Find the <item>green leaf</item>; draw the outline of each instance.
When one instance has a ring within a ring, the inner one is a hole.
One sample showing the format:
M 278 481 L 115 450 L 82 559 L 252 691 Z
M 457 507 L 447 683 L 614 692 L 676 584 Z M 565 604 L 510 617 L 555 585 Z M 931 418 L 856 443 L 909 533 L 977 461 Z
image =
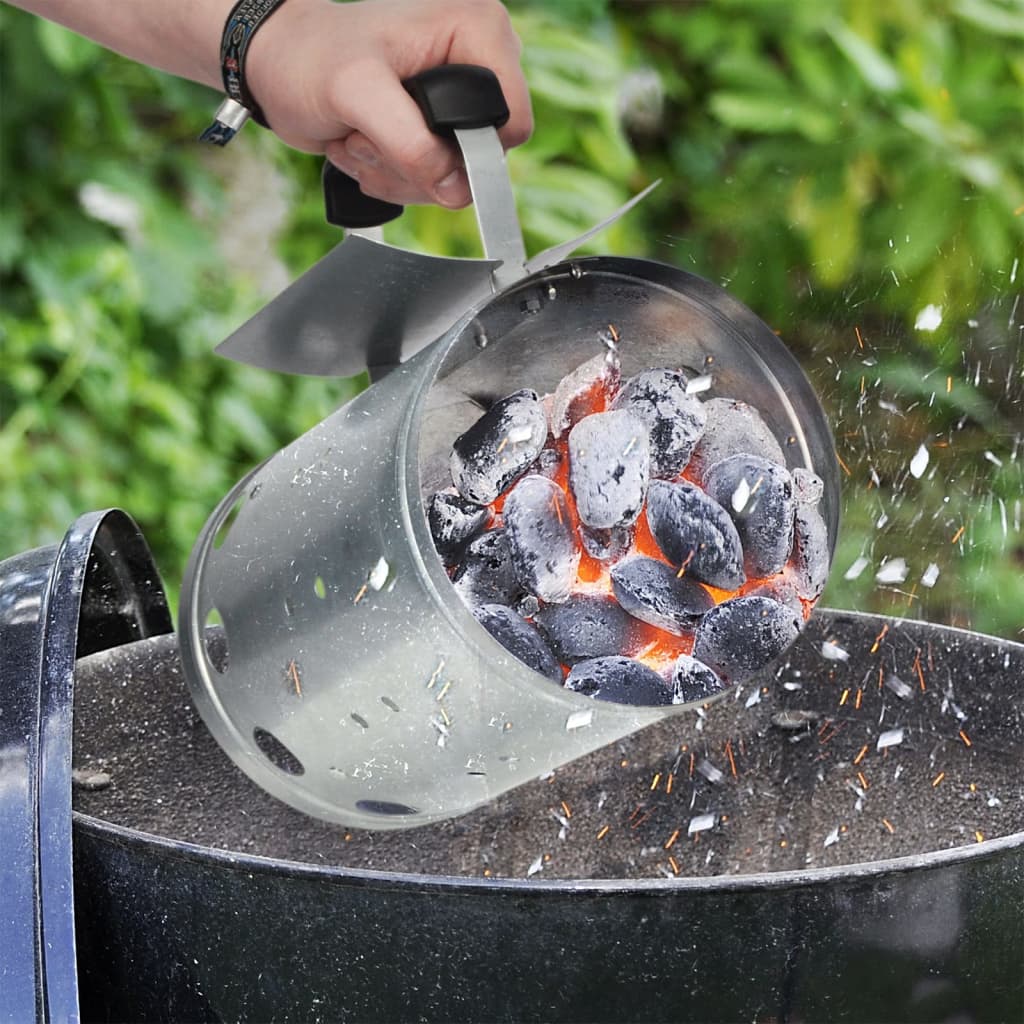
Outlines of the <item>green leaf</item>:
M 832 118 L 826 113 L 794 96 L 778 96 L 737 92 L 721 91 L 712 94 L 709 103 L 711 111 L 721 122 L 735 129 L 757 133 L 772 134 L 794 132 L 818 143 L 829 141 L 834 135 L 836 126 Z
M 66 74 L 75 74 L 95 63 L 102 51 L 95 43 L 53 22 L 40 18 L 36 25 L 36 34 L 43 52 L 57 70 Z
M 901 76 L 893 64 L 866 40 L 843 23 L 837 21 L 829 24 L 827 30 L 838 48 L 857 70 L 868 85 L 882 94 L 890 94 L 899 90 L 902 83 Z

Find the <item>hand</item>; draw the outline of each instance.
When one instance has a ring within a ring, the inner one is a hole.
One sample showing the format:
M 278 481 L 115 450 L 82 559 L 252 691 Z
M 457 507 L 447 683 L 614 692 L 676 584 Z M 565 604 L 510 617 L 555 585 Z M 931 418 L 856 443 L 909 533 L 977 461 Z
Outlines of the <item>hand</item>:
M 528 90 L 519 65 L 521 45 L 499 0 L 366 0 L 341 4 L 326 0 L 288 0 L 255 35 L 247 55 L 246 74 L 249 88 L 276 134 L 292 147 L 322 154 L 359 182 L 363 193 L 399 204 L 435 203 L 452 208 L 466 206 L 472 197 L 456 148 L 431 133 L 401 81 L 419 72 L 447 63 L 483 64 L 497 75 L 510 110 L 509 122 L 498 132 L 506 149 L 526 141 L 533 128 Z

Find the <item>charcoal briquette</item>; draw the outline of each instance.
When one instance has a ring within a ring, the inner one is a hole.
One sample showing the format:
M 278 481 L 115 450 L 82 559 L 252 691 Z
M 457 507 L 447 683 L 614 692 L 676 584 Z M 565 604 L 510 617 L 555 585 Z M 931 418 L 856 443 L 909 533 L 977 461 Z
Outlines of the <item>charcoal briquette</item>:
M 687 482 L 672 483 L 655 479 L 649 486 L 646 516 L 651 532 L 661 551 L 677 569 L 685 567 L 683 575 L 725 590 L 734 590 L 745 582 L 742 545 L 734 523 L 725 509 L 699 488 Z
M 667 705 L 673 702 L 673 688 L 654 671 L 639 661 L 623 656 L 618 655 L 588 659 L 574 666 L 565 680 L 566 688 L 603 701 L 634 705 Z
M 618 386 L 620 377 L 618 363 L 608 359 L 608 353 L 602 353 L 585 362 L 561 379 L 553 395 L 550 408 L 550 427 L 553 437 L 559 438 L 582 418 L 596 411 L 603 411 L 607 398 Z
M 727 685 L 711 668 L 692 656 L 680 653 L 674 665 L 671 680 L 673 688 L 673 704 L 681 704 L 706 700 L 723 691 Z
M 821 499 L 824 489 L 824 482 L 821 477 L 811 470 L 804 467 L 794 467 L 791 472 L 794 488 L 794 496 L 799 504 L 816 505 Z
M 593 559 L 613 565 L 627 555 L 631 548 L 635 537 L 635 527 L 631 526 L 602 529 L 589 527 L 581 523 L 578 531 L 583 548 Z
M 695 580 L 687 576 L 679 577 L 677 571 L 662 561 L 637 554 L 619 563 L 611 570 L 613 592 L 623 610 L 635 618 L 677 635 L 692 635 L 701 616 L 715 604 L 708 591 Z
M 512 608 L 498 604 L 486 604 L 474 610 L 475 617 L 493 638 L 517 658 L 529 667 L 552 680 L 562 682 L 562 671 L 549 645 L 536 629 L 519 616 Z
M 750 453 L 784 466 L 787 460 L 778 441 L 756 408 L 743 402 L 727 398 L 713 398 L 704 403 L 707 418 L 704 431 L 692 454 L 688 468 L 696 478 L 702 479 L 704 473 L 716 463 L 735 454 Z
M 703 483 L 707 494 L 725 508 L 735 524 L 744 551 L 744 567 L 748 577 L 770 576 L 782 570 L 788 560 L 792 548 L 796 502 L 792 477 L 784 467 L 752 454 L 742 453 L 727 457 L 711 466 L 704 475 Z
M 765 597 L 777 601 L 793 611 L 802 619 L 804 618 L 804 608 L 796 587 L 789 574 L 780 574 L 762 583 L 757 587 L 745 592 L 743 596 L 752 597 Z
M 511 604 L 522 592 L 513 567 L 507 531 L 499 528 L 486 532 L 469 543 L 465 550 L 453 576 L 453 585 L 466 604 L 473 608 L 488 604 Z
M 492 517 L 489 509 L 468 501 L 456 493 L 438 492 L 431 496 L 427 503 L 427 521 L 435 548 L 446 565 L 454 563 L 470 540 L 480 534 L 489 524 Z
M 459 493 L 468 500 L 480 505 L 490 504 L 530 467 L 544 446 L 547 436 L 547 421 L 542 404 L 533 390 L 522 389 L 497 402 L 454 442 L 450 460 L 452 479 Z
M 552 478 L 556 475 L 562 464 L 562 456 L 556 448 L 543 448 L 534 463 L 530 468 L 530 473 Z
M 611 407 L 616 410 L 627 410 L 639 418 L 647 427 L 650 450 L 650 475 L 655 478 L 669 478 L 677 476 L 685 467 L 704 430 L 707 418 L 703 403 L 694 395 L 687 393 L 687 380 L 682 373 L 668 369 L 651 369 L 635 375 L 624 384 Z
M 516 576 L 523 589 L 545 602 L 559 603 L 567 600 L 575 580 L 581 554 L 571 523 L 565 494 L 554 482 L 542 476 L 528 475 L 518 482 L 506 498 L 503 510 L 504 525 L 508 536 L 511 559 Z
M 636 620 L 626 613 L 611 596 L 596 594 L 581 594 L 573 596 L 563 604 L 550 604 L 541 608 L 534 617 L 537 625 L 546 637 L 559 660 L 570 665 L 585 659 L 617 654 L 638 642 L 640 628 Z
M 794 540 L 791 561 L 797 593 L 807 600 L 817 600 L 825 587 L 831 567 L 831 557 L 827 525 L 823 517 L 815 506 L 802 504 L 797 507 L 794 526 Z
M 629 412 L 621 410 L 588 416 L 578 422 L 569 433 L 569 480 L 580 519 L 587 526 L 600 529 L 627 526 L 635 522 L 641 510 L 647 491 L 649 475 L 649 455 L 646 426 Z
M 723 602 L 704 615 L 697 630 L 692 656 L 711 668 L 730 683 L 741 682 L 768 665 L 796 640 L 803 622 L 796 613 L 778 602 L 765 597 L 742 597 Z

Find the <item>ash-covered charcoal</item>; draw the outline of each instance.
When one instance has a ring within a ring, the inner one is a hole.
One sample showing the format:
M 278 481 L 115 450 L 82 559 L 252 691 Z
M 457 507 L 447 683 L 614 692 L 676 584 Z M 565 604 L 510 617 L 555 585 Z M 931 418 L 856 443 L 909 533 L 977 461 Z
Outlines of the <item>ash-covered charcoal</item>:
M 617 655 L 590 659 L 574 665 L 565 681 L 566 688 L 603 701 L 635 705 L 667 705 L 673 702 L 673 689 L 654 671 L 642 663 L 627 657 Z
M 493 638 L 527 666 L 552 680 L 562 683 L 563 677 L 562 671 L 550 647 L 538 631 L 507 606 L 496 604 L 488 604 L 474 610 L 475 617 Z
M 830 571 L 831 563 L 827 526 L 820 512 L 812 505 L 798 505 L 794 525 L 794 540 L 792 552 L 792 564 L 796 589 L 799 595 L 808 600 L 817 600 L 824 588 Z
M 543 448 L 534 463 L 530 468 L 530 473 L 550 478 L 554 478 L 562 464 L 562 456 L 555 448 Z
M 730 456 L 716 463 L 705 472 L 703 481 L 706 492 L 729 513 L 737 529 L 744 552 L 744 567 L 748 577 L 770 576 L 781 571 L 788 560 L 793 543 L 794 517 L 796 506 L 793 481 L 787 469 L 747 452 Z
M 574 426 L 569 435 L 569 481 L 581 521 L 589 527 L 603 529 L 630 525 L 637 519 L 646 496 L 649 476 L 649 452 L 646 426 L 628 411 L 614 411 L 585 417 Z
M 438 492 L 431 496 L 427 504 L 427 521 L 435 548 L 447 566 L 456 561 L 468 542 L 481 533 L 490 524 L 492 517 L 489 509 L 468 501 L 456 493 Z
M 530 467 L 544 446 L 547 436 L 547 422 L 543 407 L 535 391 L 523 389 L 497 402 L 454 442 L 450 460 L 452 479 L 460 494 L 468 500 L 480 505 L 490 504 Z
M 676 635 L 692 635 L 700 617 L 715 604 L 707 590 L 695 580 L 686 576 L 680 577 L 675 569 L 661 561 L 637 554 L 617 564 L 611 571 L 613 591 L 621 607 L 633 617 Z
M 821 499 L 824 489 L 824 482 L 820 476 L 805 467 L 795 467 L 791 472 L 796 501 L 801 504 L 816 505 Z
M 727 681 L 733 683 L 741 682 L 766 666 L 792 643 L 799 634 L 803 622 L 795 612 L 781 604 L 766 597 L 743 597 L 727 601 L 710 610 L 701 620 L 697 630 L 692 656 L 714 670 Z
M 614 410 L 627 410 L 639 418 L 647 427 L 650 447 L 651 476 L 657 478 L 669 478 L 677 476 L 687 464 L 704 430 L 707 417 L 703 404 L 695 395 L 687 393 L 687 381 L 682 373 L 668 369 L 651 369 L 635 375 L 624 384 L 612 405 Z
M 751 453 L 784 467 L 786 459 L 780 444 L 755 408 L 743 402 L 726 398 L 715 398 L 703 403 L 707 418 L 704 432 L 692 454 L 689 469 L 699 478 L 716 463 L 734 454 Z
M 674 664 L 671 680 L 673 688 L 673 704 L 682 704 L 711 698 L 726 688 L 726 684 L 711 668 L 692 656 L 681 653 Z
M 802 619 L 804 618 L 804 608 L 796 587 L 788 575 L 781 574 L 746 592 L 743 596 L 748 597 L 765 597 L 777 601 L 793 611 Z
M 609 353 L 603 353 L 585 362 L 561 379 L 555 390 L 550 407 L 550 427 L 553 437 L 559 438 L 580 420 L 586 416 L 604 409 L 608 398 L 618 387 L 620 376 L 617 360 L 609 359 Z
M 535 615 L 535 622 L 546 637 L 559 660 L 570 665 L 586 659 L 621 653 L 638 642 L 640 628 L 636 620 L 626 613 L 611 596 L 597 595 L 575 595 L 563 604 L 543 606 Z
M 522 591 L 513 567 L 506 529 L 489 530 L 468 544 L 453 577 L 453 584 L 463 601 L 472 608 L 488 604 L 512 604 Z
M 649 486 L 646 514 L 651 533 L 663 553 L 678 569 L 685 567 L 684 575 L 725 590 L 735 590 L 745 582 L 742 545 L 734 523 L 726 511 L 699 488 L 687 482 L 672 483 L 655 479 Z
M 581 523 L 579 527 L 579 536 L 584 549 L 590 556 L 599 561 L 612 564 L 617 562 L 628 554 L 635 537 L 635 526 L 629 526 L 604 529 L 591 528 Z
M 544 602 L 559 603 L 568 599 L 575 580 L 581 554 L 571 523 L 565 494 L 554 482 L 542 476 L 530 475 L 520 480 L 506 498 L 503 510 L 504 523 L 508 537 L 512 564 L 517 578 L 524 589 Z

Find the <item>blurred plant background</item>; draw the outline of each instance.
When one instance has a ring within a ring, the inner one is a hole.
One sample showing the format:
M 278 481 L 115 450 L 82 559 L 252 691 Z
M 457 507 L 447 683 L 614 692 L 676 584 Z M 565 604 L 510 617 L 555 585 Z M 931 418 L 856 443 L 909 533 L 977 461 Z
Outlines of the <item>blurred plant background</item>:
M 1022 351 L 1024 219 L 1024 9 L 1019 0 L 821 0 L 719 0 L 702 3 L 512 0 L 536 113 L 537 133 L 510 161 L 530 252 L 577 234 L 658 176 L 665 182 L 634 214 L 595 241 L 591 250 L 657 257 L 728 287 L 782 335 L 809 372 L 831 416 L 845 481 L 845 517 L 827 603 L 952 623 L 1024 640 L 1024 355 Z M 366 383 L 277 377 L 212 356 L 212 347 L 339 239 L 322 221 L 318 159 L 293 152 L 253 127 L 225 152 L 196 144 L 215 98 L 210 91 L 134 64 L 41 20 L 0 7 L 0 289 L 0 557 L 56 539 L 82 511 L 118 504 L 140 521 L 174 596 L 190 546 L 212 507 L 243 472 L 306 430 Z M 478 254 L 473 216 L 423 208 L 388 228 L 390 241 L 441 254 Z M 923 445 L 929 460 L 919 475 L 910 466 Z

